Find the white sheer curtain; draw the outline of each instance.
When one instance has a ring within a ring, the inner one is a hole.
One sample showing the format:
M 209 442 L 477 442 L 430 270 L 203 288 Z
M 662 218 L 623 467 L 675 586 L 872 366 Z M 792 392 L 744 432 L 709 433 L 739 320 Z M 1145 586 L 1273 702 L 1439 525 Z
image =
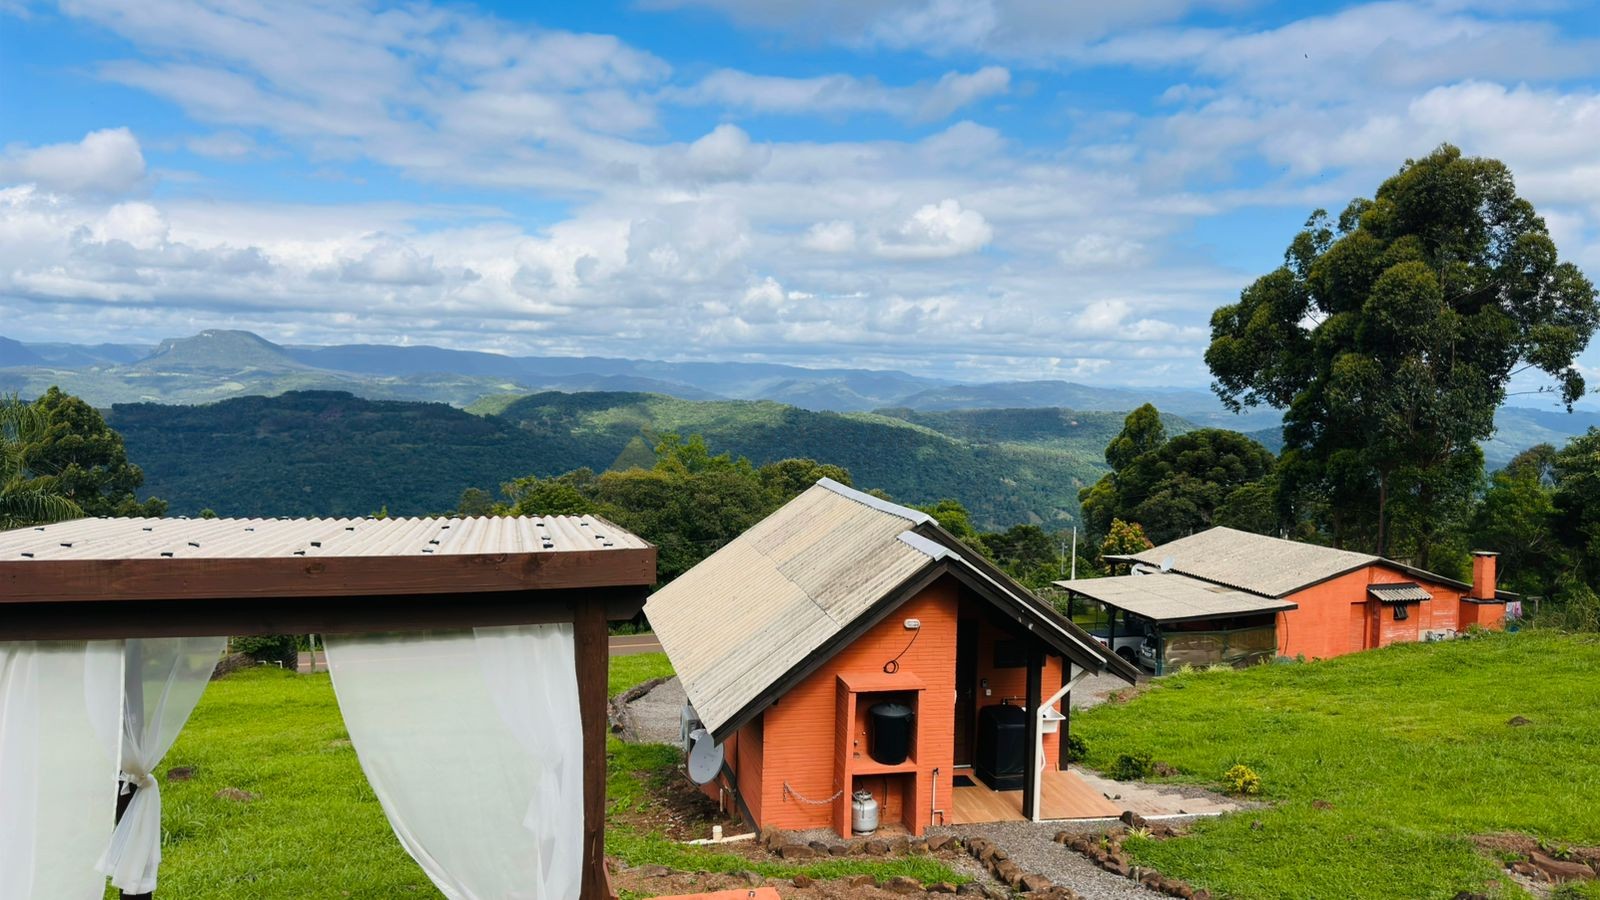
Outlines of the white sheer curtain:
M 582 861 L 582 744 L 571 624 L 556 624 L 412 635 L 325 636 L 327 659 L 342 714 L 364 772 L 402 844 L 444 894 L 454 900 L 568 900 L 579 896 Z
M 0 642 L 0 896 L 9 900 L 96 900 L 104 894 L 104 879 L 95 869 L 95 860 L 112 833 L 117 787 L 115 747 L 122 673 L 122 641 L 78 642 Z
M 151 774 L 170 748 L 198 702 L 226 644 L 226 637 L 188 637 L 184 638 L 131 639 L 126 641 L 122 697 L 123 705 L 120 766 L 123 780 L 137 788 L 95 867 L 126 893 L 147 893 L 155 890 L 161 853 L 161 805 L 158 784 Z

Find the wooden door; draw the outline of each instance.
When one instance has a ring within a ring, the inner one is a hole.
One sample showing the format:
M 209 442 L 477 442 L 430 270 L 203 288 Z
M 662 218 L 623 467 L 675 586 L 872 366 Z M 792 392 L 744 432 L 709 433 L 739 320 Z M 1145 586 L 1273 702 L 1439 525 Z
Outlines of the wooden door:
M 960 619 L 957 626 L 956 671 L 955 725 L 953 763 L 957 766 L 971 766 L 974 741 L 979 639 L 979 621 L 969 619 Z

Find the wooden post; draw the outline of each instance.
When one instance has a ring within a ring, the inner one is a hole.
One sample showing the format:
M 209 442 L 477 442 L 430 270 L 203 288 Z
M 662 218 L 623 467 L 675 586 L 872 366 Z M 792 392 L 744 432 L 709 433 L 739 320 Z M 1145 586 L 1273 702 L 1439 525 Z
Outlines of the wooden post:
M 583 870 L 581 900 L 607 900 L 613 896 L 605 867 L 604 838 L 606 763 L 608 650 L 606 609 L 603 600 L 587 597 L 577 603 L 574 622 L 575 663 L 583 737 Z
M 1039 733 L 1038 711 L 1042 701 L 1042 683 L 1043 651 L 1036 641 L 1030 641 L 1027 660 L 1026 696 L 1027 722 L 1026 746 L 1027 770 L 1023 784 L 1022 803 L 1022 814 L 1025 819 L 1031 818 L 1042 787 L 1039 771 L 1035 765 Z

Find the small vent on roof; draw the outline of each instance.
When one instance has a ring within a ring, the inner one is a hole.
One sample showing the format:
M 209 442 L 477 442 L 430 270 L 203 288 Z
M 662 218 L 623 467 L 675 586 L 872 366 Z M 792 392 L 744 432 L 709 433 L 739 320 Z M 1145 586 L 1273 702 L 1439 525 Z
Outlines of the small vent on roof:
M 345 529 L 347 531 L 353 531 L 355 530 L 355 526 L 346 526 Z
M 439 545 L 440 541 L 436 538 L 430 540 L 429 543 L 431 545 Z
M 41 532 L 45 531 L 46 530 L 44 526 L 36 526 L 34 530 Z
M 66 548 L 71 548 L 74 544 L 71 542 L 60 542 L 59 546 Z
M 145 526 L 140 530 L 147 532 L 153 531 L 153 527 L 149 526 Z
M 421 549 L 423 553 L 434 553 L 433 549 L 430 547 L 425 547 Z
M 297 550 L 293 551 L 293 555 L 301 556 L 305 556 L 305 550 Z
M 170 558 L 174 556 L 173 551 L 161 551 L 159 556 L 166 558 Z
M 26 558 L 34 558 L 34 553 L 29 551 L 22 551 L 21 555 Z
M 188 546 L 199 548 L 200 544 L 195 541 L 189 541 Z
M 319 548 L 322 546 L 322 542 L 319 540 L 315 540 L 310 542 L 310 546 Z

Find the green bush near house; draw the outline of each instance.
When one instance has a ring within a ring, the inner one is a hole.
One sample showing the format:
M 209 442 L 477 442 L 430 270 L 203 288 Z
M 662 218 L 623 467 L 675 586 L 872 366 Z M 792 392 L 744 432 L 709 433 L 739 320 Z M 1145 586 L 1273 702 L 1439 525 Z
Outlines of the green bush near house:
M 1163 842 L 1133 837 L 1127 845 L 1137 862 L 1238 900 L 1316 897 L 1363 898 L 1448 898 L 1499 883 L 1490 894 L 1520 896 L 1497 861 L 1476 851 L 1470 837 L 1497 832 L 1526 833 L 1554 845 L 1600 845 L 1600 753 L 1600 636 L 1531 630 L 1516 634 L 1485 633 L 1471 640 L 1401 645 L 1303 665 L 1265 666 L 1227 672 L 1193 671 L 1161 679 L 1133 701 L 1077 712 L 1072 726 L 1090 745 L 1088 766 L 1109 771 L 1120 755 L 1143 749 L 1189 774 L 1167 780 L 1224 789 L 1220 776 L 1236 764 L 1259 773 L 1265 808 L 1198 822 L 1188 836 Z

